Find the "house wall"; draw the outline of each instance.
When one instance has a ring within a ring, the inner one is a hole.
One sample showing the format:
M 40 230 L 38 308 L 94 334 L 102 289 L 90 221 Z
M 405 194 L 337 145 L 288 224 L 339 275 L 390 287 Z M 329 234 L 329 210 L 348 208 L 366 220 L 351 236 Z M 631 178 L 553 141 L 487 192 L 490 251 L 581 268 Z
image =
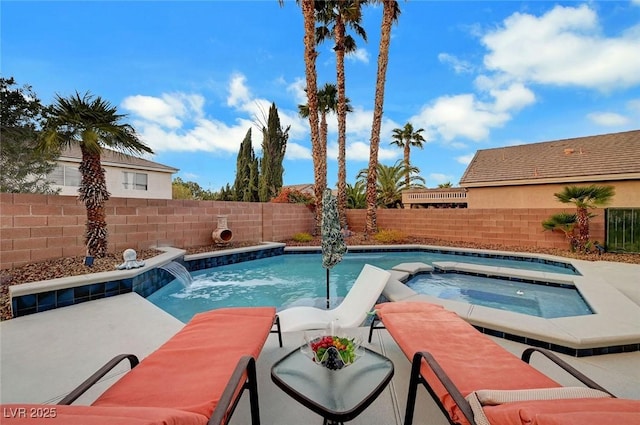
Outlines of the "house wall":
M 497 209 L 377 209 L 377 223 L 380 230 L 398 230 L 408 235 L 443 240 L 512 246 L 568 249 L 568 242 L 562 233 L 543 231 L 541 223 L 552 215 L 563 211 L 574 212 L 571 208 Z M 602 210 L 598 210 L 595 217 L 590 221 L 591 240 L 604 242 L 604 215 Z M 366 210 L 348 210 L 347 215 L 350 230 L 363 231 L 365 227 Z
M 468 208 L 473 209 L 500 208 L 557 208 L 562 205 L 553 194 L 562 191 L 568 184 L 557 184 L 530 185 L 489 187 L 468 187 L 467 200 Z M 614 186 L 616 193 L 608 207 L 640 207 L 640 181 L 636 180 L 628 181 L 610 181 L 579 184 L 580 186 L 592 184 Z
M 112 252 L 122 252 L 125 248 L 144 249 L 154 246 L 171 246 L 182 248 L 210 245 L 212 231 L 217 228 L 217 215 L 227 215 L 228 227 L 233 233 L 233 241 L 280 241 L 290 238 L 296 233 L 313 231 L 314 215 L 306 206 L 289 204 L 172 200 L 122 198 L 111 198 L 106 204 L 108 231 L 108 249 Z M 86 251 L 84 244 L 86 209 L 74 196 L 66 196 L 0 193 L 0 268 L 4 269 L 54 258 L 84 255 Z
M 172 199 L 172 173 L 162 172 L 152 170 L 117 167 L 103 164 L 105 171 L 105 178 L 108 190 L 112 197 L 121 197 L 143 199 Z M 123 172 L 134 172 L 147 174 L 148 178 L 147 183 L 147 190 L 140 190 L 126 189 L 124 186 L 124 177 Z M 78 187 L 72 186 L 64 186 L 52 185 L 52 187 L 61 189 L 60 195 L 67 196 L 77 196 L 78 192 Z M 79 164 L 77 162 L 63 161 L 59 160 L 57 164 L 78 168 Z

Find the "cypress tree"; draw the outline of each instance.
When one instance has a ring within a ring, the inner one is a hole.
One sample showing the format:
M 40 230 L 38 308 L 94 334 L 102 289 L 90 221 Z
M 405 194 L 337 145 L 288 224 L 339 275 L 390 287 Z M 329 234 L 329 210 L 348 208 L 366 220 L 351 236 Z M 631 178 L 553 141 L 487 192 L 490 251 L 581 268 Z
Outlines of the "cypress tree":
M 276 103 L 272 103 L 268 115 L 267 126 L 262 126 L 263 139 L 262 146 L 263 156 L 260 165 L 259 196 L 259 200 L 263 202 L 268 202 L 280 192 L 283 184 L 283 177 L 284 169 L 282 163 L 284 158 L 290 125 L 285 130 L 281 126 Z
M 258 161 L 253 151 L 251 139 L 251 129 L 250 127 L 240 147 L 237 158 L 236 176 L 233 189 L 235 201 L 253 202 L 258 200 L 257 194 L 258 182 Z

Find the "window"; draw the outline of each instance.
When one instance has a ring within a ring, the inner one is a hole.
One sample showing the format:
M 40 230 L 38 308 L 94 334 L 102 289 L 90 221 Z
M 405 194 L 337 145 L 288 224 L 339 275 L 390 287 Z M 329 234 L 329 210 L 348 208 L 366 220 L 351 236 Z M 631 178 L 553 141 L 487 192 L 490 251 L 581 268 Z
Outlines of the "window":
M 141 173 L 127 172 L 123 172 L 124 178 L 124 188 L 128 190 L 147 190 L 147 174 Z
M 61 186 L 68 186 L 79 187 L 81 180 L 81 175 L 78 167 L 69 166 L 63 165 L 57 165 L 55 169 L 49 174 L 48 178 L 53 184 Z

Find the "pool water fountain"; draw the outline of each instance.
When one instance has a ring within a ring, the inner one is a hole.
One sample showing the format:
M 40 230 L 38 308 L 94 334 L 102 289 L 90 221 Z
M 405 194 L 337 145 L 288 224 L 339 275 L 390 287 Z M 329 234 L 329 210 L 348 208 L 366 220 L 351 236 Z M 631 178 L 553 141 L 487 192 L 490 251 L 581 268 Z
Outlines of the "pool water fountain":
M 168 272 L 176 278 L 185 288 L 189 288 L 193 282 L 193 278 L 187 269 L 181 264 L 174 261 L 168 263 L 159 267 L 159 268 L 164 270 Z

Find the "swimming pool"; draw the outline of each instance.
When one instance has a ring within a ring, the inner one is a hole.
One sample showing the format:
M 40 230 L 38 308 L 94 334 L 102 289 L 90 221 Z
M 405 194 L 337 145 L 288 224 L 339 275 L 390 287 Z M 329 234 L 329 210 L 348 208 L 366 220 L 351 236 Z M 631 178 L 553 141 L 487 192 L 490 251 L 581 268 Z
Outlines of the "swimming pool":
M 326 294 L 325 279 L 325 269 L 321 268 L 321 254 L 298 253 L 282 255 L 256 260 L 217 267 L 192 273 L 194 283 L 188 287 L 175 280 L 149 296 L 149 300 L 182 321 L 188 321 L 195 313 L 223 307 L 271 305 L 282 308 L 298 305 L 311 305 L 323 308 Z M 517 261 L 505 259 L 474 256 L 461 257 L 457 255 L 418 251 L 404 252 L 349 252 L 342 261 L 330 271 L 330 286 L 332 307 L 338 304 L 352 286 L 363 265 L 367 263 L 386 269 L 405 262 L 423 262 L 428 264 L 439 261 L 462 261 L 469 263 L 516 268 L 557 273 L 574 274 L 576 270 L 567 267 L 530 261 Z
M 586 315 L 594 313 L 589 307 L 575 287 L 547 285 L 543 282 L 537 283 L 530 283 L 458 273 L 431 273 L 429 274 L 419 274 L 413 277 L 406 283 L 408 287 L 420 294 L 428 295 L 443 299 L 453 300 L 509 311 L 546 318 L 553 318 Z

